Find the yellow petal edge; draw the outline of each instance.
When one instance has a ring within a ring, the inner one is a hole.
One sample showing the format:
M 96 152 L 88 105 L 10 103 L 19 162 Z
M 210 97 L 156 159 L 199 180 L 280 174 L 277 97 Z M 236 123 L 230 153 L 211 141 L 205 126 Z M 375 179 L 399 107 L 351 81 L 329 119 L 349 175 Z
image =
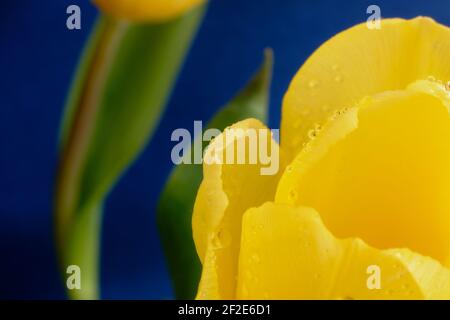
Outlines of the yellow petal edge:
M 205 0 L 93 0 L 94 3 L 103 11 L 115 17 L 135 22 L 163 22 L 174 18 L 205 2 Z
M 338 34 L 323 44 L 302 66 L 292 81 L 283 101 L 281 132 L 281 144 L 289 160 L 293 159 L 301 150 L 310 130 L 317 124 L 322 125 L 325 120 L 337 110 L 353 106 L 364 97 L 390 90 L 402 90 L 411 82 L 431 76 L 446 82 L 450 80 L 450 65 L 447 60 L 450 55 L 450 29 L 427 17 L 419 17 L 411 20 L 395 19 L 386 19 L 381 21 L 381 29 L 368 29 L 365 22 Z
M 276 186 L 282 171 L 281 169 L 278 175 L 261 175 L 261 168 L 266 166 L 259 162 L 251 164 L 248 157 L 251 144 L 246 130 L 257 130 L 262 133 L 258 138 L 258 143 L 263 135 L 266 141 L 277 150 L 278 146 L 271 136 L 271 131 L 259 121 L 254 119 L 248 119 L 237 123 L 228 128 L 211 142 L 204 156 L 203 174 L 204 176 L 195 201 L 192 223 L 194 239 L 199 257 L 203 264 L 203 271 L 200 283 L 199 298 L 223 298 L 230 299 L 234 297 L 236 282 L 235 275 L 237 271 L 237 258 L 239 254 L 242 215 L 248 208 L 258 206 L 267 201 L 274 200 Z M 225 164 L 226 154 L 237 154 L 241 149 L 237 149 L 244 141 L 246 164 Z M 231 144 L 223 139 L 233 130 L 244 130 L 244 135 L 234 137 Z M 218 158 L 223 158 L 223 163 L 208 163 L 208 159 Z

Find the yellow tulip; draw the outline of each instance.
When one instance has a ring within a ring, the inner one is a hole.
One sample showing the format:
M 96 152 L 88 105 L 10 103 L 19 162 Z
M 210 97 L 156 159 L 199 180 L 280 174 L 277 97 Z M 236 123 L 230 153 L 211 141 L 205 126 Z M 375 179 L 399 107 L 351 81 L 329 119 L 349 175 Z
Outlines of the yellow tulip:
M 340 33 L 320 47 L 308 60 L 294 78 L 284 99 L 281 132 L 281 169 L 279 175 L 263 176 L 259 170 L 262 164 L 204 164 L 204 179 L 198 192 L 193 215 L 194 239 L 203 267 L 197 298 L 202 299 L 450 299 L 450 89 L 447 82 L 450 78 L 450 30 L 428 18 L 420 18 L 410 20 L 395 19 L 383 20 L 380 30 L 370 30 L 362 24 Z M 219 148 L 220 135 L 209 146 L 207 154 L 221 153 L 235 147 L 237 143 L 227 144 L 226 148 Z M 234 124 L 232 128 L 266 128 L 256 120 L 250 119 Z
M 101 10 L 117 18 L 138 22 L 163 22 L 172 19 L 205 2 L 205 0 L 92 0 Z

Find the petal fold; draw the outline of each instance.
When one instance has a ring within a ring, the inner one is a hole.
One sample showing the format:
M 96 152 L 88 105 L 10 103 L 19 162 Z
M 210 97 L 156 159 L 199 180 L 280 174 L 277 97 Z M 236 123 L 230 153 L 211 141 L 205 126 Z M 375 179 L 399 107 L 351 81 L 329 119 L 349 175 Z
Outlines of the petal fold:
M 379 250 L 368 246 L 362 240 L 353 238 L 342 240 L 335 238 L 323 224 L 318 213 L 314 209 L 303 207 L 296 208 L 282 204 L 266 203 L 260 207 L 248 210 L 244 216 L 242 228 L 242 239 L 239 263 L 238 286 L 236 294 L 238 299 L 425 299 L 450 299 L 450 271 L 432 259 L 423 257 L 408 250 Z
M 450 125 L 449 108 L 450 96 L 441 84 L 428 81 L 420 81 L 410 85 L 407 90 L 386 92 L 363 100 L 356 106 L 330 120 L 286 169 L 280 181 L 276 196 L 276 202 L 314 208 L 319 212 L 326 226 L 339 238 L 356 237 L 363 239 L 370 245 L 381 249 L 396 248 L 408 248 L 423 255 L 431 257 L 448 267 L 450 255 L 450 170 Z

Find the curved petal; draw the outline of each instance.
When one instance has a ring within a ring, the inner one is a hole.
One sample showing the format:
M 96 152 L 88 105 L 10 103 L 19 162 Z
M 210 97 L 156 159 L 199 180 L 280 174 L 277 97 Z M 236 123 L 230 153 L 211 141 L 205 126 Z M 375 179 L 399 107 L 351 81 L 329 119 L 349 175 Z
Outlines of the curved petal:
M 230 298 L 234 295 L 236 282 L 237 262 L 239 247 L 242 215 L 248 208 L 256 206 L 273 199 L 277 183 L 281 174 L 281 170 L 275 170 L 267 173 L 268 168 L 279 169 L 279 152 L 277 143 L 271 139 L 271 131 L 256 119 L 249 119 L 237 123 L 227 129 L 219 136 L 212 141 L 205 154 L 204 161 L 204 177 L 197 196 L 194 208 L 193 223 L 194 239 L 199 256 L 203 264 L 203 271 L 198 294 L 199 298 Z M 270 155 L 270 163 L 264 159 L 264 154 Z
M 205 2 L 205 0 L 93 0 L 93 2 L 105 12 L 119 18 L 133 21 L 156 22 L 162 22 L 178 16 L 198 5 Z
M 439 24 L 428 18 L 419 17 L 411 20 L 393 19 L 382 20 L 380 30 L 369 30 L 364 22 L 337 35 L 325 43 L 308 59 L 295 76 L 284 98 L 282 118 L 281 144 L 289 160 L 296 156 L 307 139 L 308 132 L 316 124 L 322 124 L 334 111 L 353 106 L 363 97 L 390 90 L 404 89 L 411 82 L 431 76 L 444 81 L 450 80 L 450 65 L 447 60 L 450 55 L 450 29 Z
M 378 248 L 407 248 L 435 259 L 448 266 L 450 261 L 450 166 L 450 116 L 450 93 L 440 84 L 427 81 L 420 81 L 410 85 L 406 91 L 391 91 L 363 100 L 357 108 L 350 109 L 327 124 L 286 169 L 277 188 L 276 202 L 312 207 L 319 211 L 324 222 L 331 232 L 340 238 L 357 237 Z
M 239 299 L 446 299 L 450 298 L 450 271 L 440 266 L 438 262 L 406 250 L 378 250 L 370 247 L 359 239 L 339 240 L 332 235 L 323 224 L 318 213 L 312 209 L 303 207 L 296 208 L 282 204 L 266 203 L 260 207 L 248 210 L 243 217 L 241 250 L 239 260 L 238 286 L 236 296 Z

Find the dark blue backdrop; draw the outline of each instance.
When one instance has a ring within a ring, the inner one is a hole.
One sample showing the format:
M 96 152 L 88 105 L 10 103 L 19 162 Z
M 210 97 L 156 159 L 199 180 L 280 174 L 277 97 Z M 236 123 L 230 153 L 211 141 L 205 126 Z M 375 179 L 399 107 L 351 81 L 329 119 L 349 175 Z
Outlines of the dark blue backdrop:
M 324 41 L 339 31 L 367 19 L 366 8 L 371 4 L 379 4 L 384 18 L 397 16 L 409 18 L 419 15 L 427 15 L 450 26 L 450 0 L 379 0 L 375 1 L 355 0 L 212 0 L 209 11 L 185 65 L 164 118 L 156 135 L 146 150 L 117 186 L 108 200 L 104 222 L 102 262 L 102 296 L 107 299 L 124 298 L 172 298 L 172 293 L 155 226 L 155 208 L 159 193 L 171 168 L 170 153 L 171 146 L 170 135 L 173 129 L 180 127 L 192 128 L 193 120 L 207 120 L 217 108 L 231 98 L 255 70 L 261 61 L 263 48 L 269 46 L 274 49 L 276 60 L 271 102 L 271 126 L 278 127 L 281 99 L 293 75 L 309 54 Z M 64 291 L 57 272 L 52 240 L 51 217 L 51 200 L 56 154 L 56 139 L 64 99 L 76 62 L 96 15 L 96 11 L 88 0 L 1 0 L 0 7 L 0 298 L 64 298 Z M 69 31 L 66 27 L 66 6 L 77 3 L 82 9 L 82 31 Z

